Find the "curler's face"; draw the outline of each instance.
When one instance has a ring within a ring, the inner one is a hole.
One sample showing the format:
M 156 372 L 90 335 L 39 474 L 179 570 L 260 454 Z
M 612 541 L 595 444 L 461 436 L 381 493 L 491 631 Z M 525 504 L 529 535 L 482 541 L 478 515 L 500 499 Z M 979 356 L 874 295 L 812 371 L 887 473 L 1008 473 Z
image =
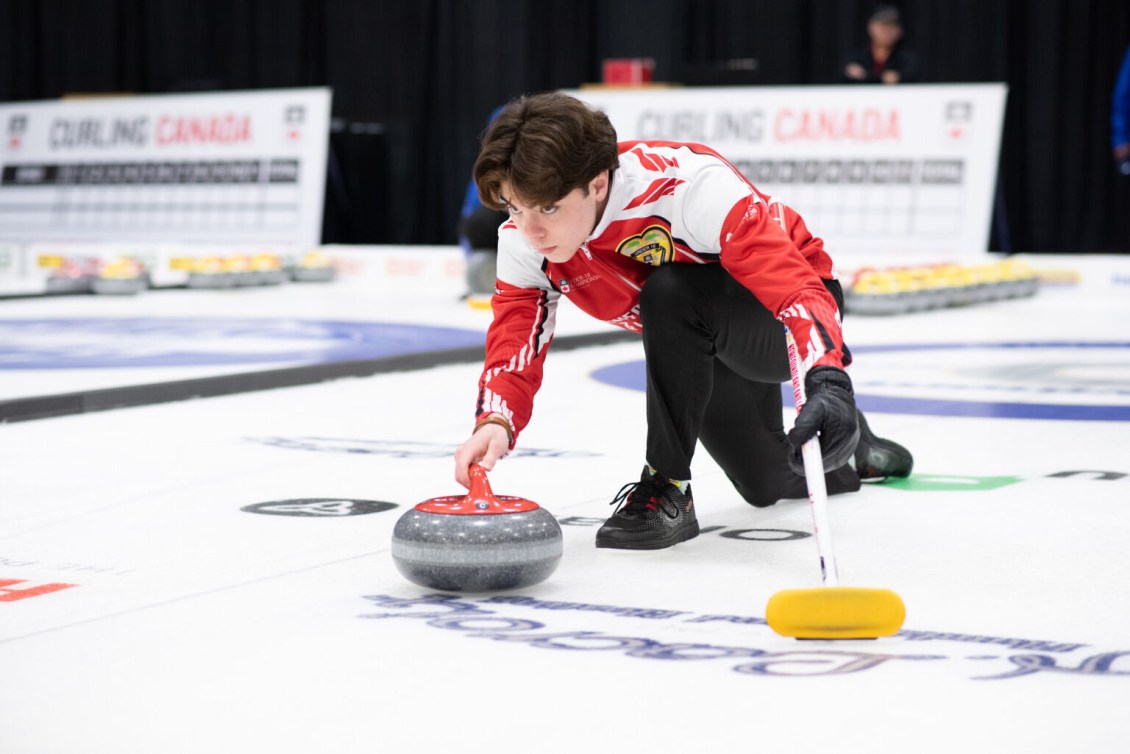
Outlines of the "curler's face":
M 601 218 L 608 196 L 608 173 L 604 172 L 592 180 L 585 189 L 577 188 L 550 204 L 527 204 L 519 197 L 512 194 L 510 185 L 504 182 L 499 195 L 506 203 L 512 220 L 530 246 L 554 263 L 568 262 L 586 240 Z

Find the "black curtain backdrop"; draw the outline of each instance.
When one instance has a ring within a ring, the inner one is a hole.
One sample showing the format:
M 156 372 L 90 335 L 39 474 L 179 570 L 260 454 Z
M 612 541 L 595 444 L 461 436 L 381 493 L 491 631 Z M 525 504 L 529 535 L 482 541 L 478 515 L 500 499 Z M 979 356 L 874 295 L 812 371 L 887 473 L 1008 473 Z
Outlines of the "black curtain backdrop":
M 492 109 L 517 94 L 598 82 L 604 57 L 653 57 L 656 81 L 681 82 L 689 70 L 725 60 L 750 57 L 758 60 L 758 82 L 769 86 L 835 83 L 842 55 L 862 41 L 873 0 L 186 0 L 0 0 L 0 102 L 49 99 L 75 93 L 149 93 L 313 86 L 332 86 L 334 127 L 326 212 L 326 241 L 348 243 L 454 243 L 457 218 L 480 134 Z M 1130 181 L 1117 176 L 1110 157 L 1109 114 L 1112 86 L 1130 37 L 1130 2 L 1119 0 L 903 0 L 906 39 L 922 56 L 926 83 L 1005 81 L 1009 87 L 993 248 L 1009 251 L 1066 252 L 1130 252 Z

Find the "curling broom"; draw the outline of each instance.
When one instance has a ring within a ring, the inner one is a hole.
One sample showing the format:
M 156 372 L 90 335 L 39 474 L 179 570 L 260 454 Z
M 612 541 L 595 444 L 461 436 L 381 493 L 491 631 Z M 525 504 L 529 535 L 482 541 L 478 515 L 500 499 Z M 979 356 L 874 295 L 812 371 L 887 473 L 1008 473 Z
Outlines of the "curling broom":
M 896 634 L 905 620 L 905 605 L 897 593 L 887 589 L 840 587 L 827 514 L 827 495 L 822 457 L 818 437 L 813 437 L 802 446 L 802 455 L 822 575 L 822 587 L 779 591 L 770 598 L 765 612 L 768 625 L 778 634 L 799 639 L 870 639 Z M 792 332 L 786 331 L 790 368 L 795 401 L 798 413 L 805 402 L 804 381 Z

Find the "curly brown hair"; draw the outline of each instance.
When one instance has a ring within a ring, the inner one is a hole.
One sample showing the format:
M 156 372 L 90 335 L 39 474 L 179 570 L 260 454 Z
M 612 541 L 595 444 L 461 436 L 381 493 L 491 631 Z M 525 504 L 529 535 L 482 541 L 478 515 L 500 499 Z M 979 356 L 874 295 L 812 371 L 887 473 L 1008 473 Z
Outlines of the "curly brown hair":
M 550 92 L 519 97 L 511 101 L 498 115 L 487 130 L 473 172 L 480 200 L 484 206 L 501 210 L 507 208 L 507 200 L 516 198 L 531 206 L 552 204 L 578 187 L 587 193 L 588 184 L 603 171 L 615 171 L 619 164 L 616 132 L 606 114 L 590 107 L 576 98 L 558 92 Z M 504 181 L 516 196 L 503 198 L 500 193 Z

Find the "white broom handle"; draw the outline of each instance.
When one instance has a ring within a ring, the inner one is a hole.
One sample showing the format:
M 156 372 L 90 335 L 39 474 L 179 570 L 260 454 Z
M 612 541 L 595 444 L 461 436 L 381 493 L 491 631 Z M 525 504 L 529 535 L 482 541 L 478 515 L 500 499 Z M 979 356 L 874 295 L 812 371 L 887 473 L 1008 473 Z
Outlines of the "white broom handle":
M 801 450 L 809 496 L 815 536 L 819 555 L 823 586 L 838 587 L 838 574 L 833 549 L 830 526 L 827 515 L 827 495 L 821 450 L 818 437 L 815 436 L 802 445 Z M 787 347 L 795 403 L 798 414 L 806 400 L 802 370 L 799 360 L 795 340 L 791 332 L 786 328 Z

